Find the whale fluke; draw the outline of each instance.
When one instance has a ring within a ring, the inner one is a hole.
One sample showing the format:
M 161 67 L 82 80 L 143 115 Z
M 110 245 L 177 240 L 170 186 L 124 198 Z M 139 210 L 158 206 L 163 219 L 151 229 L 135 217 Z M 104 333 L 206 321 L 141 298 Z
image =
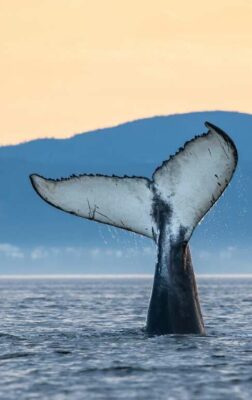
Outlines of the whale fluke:
M 188 243 L 193 231 L 199 222 L 219 198 L 226 188 L 230 181 L 236 168 L 238 157 L 236 148 L 232 140 L 223 131 L 211 124 L 206 122 L 208 132 L 195 137 L 154 171 L 151 179 L 139 177 L 124 177 L 97 175 L 81 175 L 59 180 L 47 179 L 35 174 L 30 176 L 33 187 L 44 200 L 55 207 L 78 216 L 138 233 L 153 239 L 158 245 L 158 256 L 152 294 L 149 308 L 146 328 L 148 332 L 160 334 L 169 333 L 204 333 L 204 325 L 201 313 Z
M 99 175 L 83 175 L 55 180 L 45 178 L 39 175 L 34 174 L 30 176 L 32 184 L 37 193 L 47 202 L 57 208 L 78 216 L 131 231 L 155 239 L 158 231 L 154 205 L 158 199 L 168 206 L 170 210 L 170 221 L 174 231 L 182 225 L 187 231 L 188 239 L 197 224 L 222 194 L 229 182 L 235 169 L 237 158 L 236 148 L 230 138 L 218 128 L 206 122 L 209 132 L 198 136 L 185 144 L 175 155 L 171 157 L 155 170 L 151 179 L 139 177 L 123 177 Z

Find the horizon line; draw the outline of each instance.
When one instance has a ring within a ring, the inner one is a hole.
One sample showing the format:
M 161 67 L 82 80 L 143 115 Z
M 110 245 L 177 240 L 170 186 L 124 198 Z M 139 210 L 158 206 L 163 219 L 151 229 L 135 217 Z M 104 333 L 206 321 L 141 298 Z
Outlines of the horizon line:
M 145 279 L 149 279 L 153 278 L 153 274 L 8 274 L 10 275 L 4 274 L 0 274 L 0 280 L 17 279 L 23 280 L 28 279 L 35 279 L 39 280 L 46 279 L 73 279 L 71 280 L 80 279 L 86 280 L 89 279 Z M 200 279 L 252 279 L 252 273 L 250 274 L 246 273 L 242 274 L 238 273 L 237 274 L 196 274 L 196 277 Z

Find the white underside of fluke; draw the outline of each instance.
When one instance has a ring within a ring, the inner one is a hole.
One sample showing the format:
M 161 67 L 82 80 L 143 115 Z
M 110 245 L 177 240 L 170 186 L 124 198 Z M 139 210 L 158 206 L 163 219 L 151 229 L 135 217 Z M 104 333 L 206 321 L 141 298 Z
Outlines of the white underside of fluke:
M 124 178 L 104 176 L 96 176 L 84 175 L 60 181 L 47 180 L 39 176 L 33 176 L 33 184 L 40 196 L 49 203 L 63 210 L 94 221 L 100 222 L 133 231 L 152 238 L 151 208 L 152 200 L 152 193 L 148 186 L 148 180 L 143 178 Z
M 197 137 L 188 143 L 154 172 L 152 181 L 145 178 L 83 175 L 59 180 L 46 179 L 38 175 L 31 175 L 31 180 L 35 189 L 44 200 L 56 207 L 79 216 L 125 229 L 153 238 L 158 231 L 157 225 L 153 213 L 153 207 L 155 199 L 160 199 L 169 206 L 170 211 L 171 233 L 175 235 L 181 226 L 187 229 L 188 240 L 195 227 L 224 191 L 231 179 L 237 164 L 237 154 L 235 146 L 226 134 L 210 124 L 205 124 L 209 129 L 208 133 Z
M 186 144 L 183 150 L 179 152 L 169 160 L 164 162 L 162 166 L 156 170 L 153 176 L 154 185 L 161 199 L 165 202 L 169 204 L 173 211 L 173 230 L 176 231 L 180 225 L 188 229 L 189 236 L 192 231 L 207 212 L 219 198 L 229 183 L 236 167 L 237 161 L 237 153 L 233 143 L 227 136 L 217 132 L 210 124 L 206 123 L 209 130 L 207 134 L 199 136 Z

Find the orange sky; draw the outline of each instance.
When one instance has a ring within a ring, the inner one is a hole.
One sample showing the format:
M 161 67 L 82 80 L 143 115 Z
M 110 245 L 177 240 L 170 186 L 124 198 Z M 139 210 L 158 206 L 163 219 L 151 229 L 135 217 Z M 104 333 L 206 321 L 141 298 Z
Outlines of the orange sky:
M 129 120 L 149 116 L 197 110 L 219 109 L 252 112 L 251 98 L 252 88 L 252 0 L 175 1 L 171 0 L 81 0 L 2 0 L 0 10 L 0 82 L 1 129 L 0 144 L 8 144 L 45 136 L 66 137 L 75 133 L 112 125 Z

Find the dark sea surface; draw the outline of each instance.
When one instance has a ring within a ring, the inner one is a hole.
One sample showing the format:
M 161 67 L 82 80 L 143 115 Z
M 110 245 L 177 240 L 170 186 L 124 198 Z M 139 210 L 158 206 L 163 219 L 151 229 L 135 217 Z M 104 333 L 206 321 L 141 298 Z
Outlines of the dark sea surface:
M 53 399 L 57 400 L 66 399 L 176 399 L 180 400 L 195 399 L 252 399 L 252 278 L 198 278 L 201 301 L 207 332 L 207 337 L 189 336 L 173 336 L 149 337 L 143 332 L 152 282 L 150 278 L 120 279 L 58 279 L 0 279 L 0 378 L 0 399 Z

